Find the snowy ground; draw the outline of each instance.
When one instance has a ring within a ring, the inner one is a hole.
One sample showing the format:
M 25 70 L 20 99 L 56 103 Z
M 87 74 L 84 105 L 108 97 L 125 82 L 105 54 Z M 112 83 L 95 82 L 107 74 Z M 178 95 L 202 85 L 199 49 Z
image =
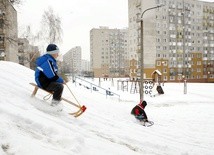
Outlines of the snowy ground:
M 120 103 L 117 97 L 107 97 L 101 93 L 95 92 L 73 83 L 68 83 L 68 85 L 79 102 L 87 107 L 87 111 L 77 118 L 67 115 L 67 112 L 74 112 L 76 108 L 63 102 L 64 111 L 60 113 L 53 112 L 50 108 L 48 104 L 50 100 L 44 102 L 43 98 L 46 94 L 42 91 L 39 91 L 35 98 L 30 98 L 33 88 L 29 83 L 34 81 L 34 71 L 14 63 L 0 61 L 0 97 L 1 95 L 0 104 L 0 155 L 100 155 L 119 155 L 123 154 L 130 155 L 203 155 L 214 155 L 214 136 L 213 132 L 214 128 L 214 116 L 213 112 L 214 106 L 214 84 L 205 84 L 201 83 L 197 84 L 187 84 L 187 94 L 183 95 L 183 83 L 166 83 L 163 87 L 165 94 L 155 97 L 145 96 L 148 105 L 145 109 L 150 120 L 156 123 L 151 127 L 142 127 L 130 114 L 131 109 L 139 102 L 139 94 L 132 94 L 118 90 L 116 80 L 113 88 L 111 81 L 102 81 L 101 86 L 108 88 L 120 95 Z M 76 102 L 65 86 L 63 96 L 74 102 Z

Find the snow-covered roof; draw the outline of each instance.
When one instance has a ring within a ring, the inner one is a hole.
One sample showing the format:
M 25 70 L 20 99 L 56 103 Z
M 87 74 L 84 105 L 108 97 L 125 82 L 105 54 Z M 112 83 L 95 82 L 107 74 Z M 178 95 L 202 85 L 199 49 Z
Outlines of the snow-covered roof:
M 156 73 L 159 75 L 163 75 L 162 74 L 159 70 L 154 70 L 152 73 L 152 75 Z

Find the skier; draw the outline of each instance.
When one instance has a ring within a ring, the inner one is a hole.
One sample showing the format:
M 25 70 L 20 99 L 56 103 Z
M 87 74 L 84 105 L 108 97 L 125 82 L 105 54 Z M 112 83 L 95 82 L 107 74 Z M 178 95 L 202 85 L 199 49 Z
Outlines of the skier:
M 55 106 L 58 105 L 61 99 L 62 94 L 65 82 L 64 82 L 63 78 L 58 75 L 57 72 L 58 69 L 56 60 L 59 55 L 59 48 L 54 44 L 49 44 L 47 47 L 46 52 L 47 53 L 37 59 L 36 62 L 37 67 L 35 71 L 35 80 L 38 86 L 39 87 L 50 92 L 53 92 L 53 97 L 52 101 L 51 106 Z
M 142 102 L 141 100 L 140 103 L 133 108 L 131 112 L 132 116 L 133 114 L 137 120 L 145 122 L 148 122 L 148 119 L 145 111 L 144 110 L 147 104 L 147 102 L 145 101 Z

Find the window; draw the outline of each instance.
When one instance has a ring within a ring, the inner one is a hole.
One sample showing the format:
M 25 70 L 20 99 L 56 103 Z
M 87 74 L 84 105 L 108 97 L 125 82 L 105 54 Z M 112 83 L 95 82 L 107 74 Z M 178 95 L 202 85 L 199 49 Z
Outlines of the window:
M 199 68 L 197 68 L 197 72 L 201 72 L 201 69 Z
M 161 66 L 161 62 L 159 61 L 157 61 L 157 66 Z
M 201 65 L 201 61 L 197 61 L 197 65 Z

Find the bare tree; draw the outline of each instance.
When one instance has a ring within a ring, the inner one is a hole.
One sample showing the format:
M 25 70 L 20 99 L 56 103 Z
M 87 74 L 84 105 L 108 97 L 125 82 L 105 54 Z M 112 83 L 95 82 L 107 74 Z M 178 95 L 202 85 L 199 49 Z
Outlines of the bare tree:
M 22 38 L 26 38 L 30 43 L 34 45 L 35 44 L 38 42 L 39 38 L 39 34 L 38 31 L 35 35 L 32 31 L 32 29 L 30 25 L 29 25 L 24 28 L 22 28 L 22 32 L 20 36 Z
M 44 13 L 42 17 L 42 30 L 40 31 L 40 35 L 43 39 L 49 43 L 60 43 L 62 40 L 62 36 L 61 38 L 62 33 L 61 22 L 61 18 L 54 14 L 54 12 L 52 8 L 50 6 L 49 8 L 46 12 L 45 10 Z
M 37 44 L 38 40 L 39 40 L 38 36 L 38 32 L 35 36 L 33 33 L 31 29 L 31 27 L 29 24 L 24 30 L 20 36 L 21 38 L 25 38 L 29 41 L 31 45 L 33 45 Z M 24 56 L 22 57 L 25 57 L 28 62 L 36 61 L 34 59 L 39 56 L 39 50 L 32 52 L 32 50 L 30 50 L 31 51 L 30 55 L 30 59 L 29 59 Z M 29 51 L 27 53 L 24 53 L 28 56 L 29 55 Z
M 22 0 L 9 0 L 12 4 L 13 5 L 18 5 L 22 3 Z

